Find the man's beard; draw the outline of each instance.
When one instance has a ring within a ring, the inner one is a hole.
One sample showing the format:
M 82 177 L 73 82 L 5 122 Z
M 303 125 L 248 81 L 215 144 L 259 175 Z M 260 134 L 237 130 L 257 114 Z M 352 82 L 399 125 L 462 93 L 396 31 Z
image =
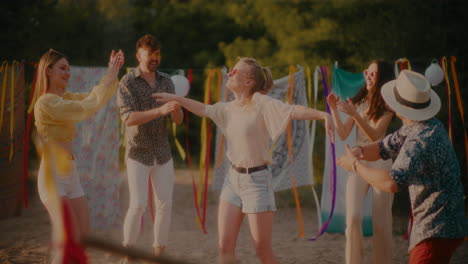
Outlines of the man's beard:
M 159 62 L 156 62 L 154 65 L 153 62 L 149 62 L 147 65 L 148 70 L 152 72 L 156 72 L 157 71 L 159 66 Z

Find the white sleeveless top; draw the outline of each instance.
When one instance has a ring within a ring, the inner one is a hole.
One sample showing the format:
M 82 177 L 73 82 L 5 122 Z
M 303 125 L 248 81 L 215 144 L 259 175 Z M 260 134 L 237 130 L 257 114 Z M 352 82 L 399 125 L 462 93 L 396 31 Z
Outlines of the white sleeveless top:
M 387 160 L 378 159 L 380 160 L 372 161 L 363 161 L 363 163 L 367 164 L 371 167 L 384 169 L 389 170 L 392 168 L 392 163 L 391 159 Z M 356 144 L 357 146 L 361 146 L 366 145 L 372 143 L 372 142 L 366 135 L 359 127 L 355 121 L 356 131 Z M 372 120 L 370 120 L 368 115 L 367 114 L 368 108 L 368 104 L 369 103 L 365 102 L 357 106 L 357 112 L 362 116 L 364 120 L 368 122 L 373 126 L 377 123 Z M 382 139 L 386 136 L 386 130 L 385 130 L 382 135 L 379 136 L 377 141 L 381 140 Z

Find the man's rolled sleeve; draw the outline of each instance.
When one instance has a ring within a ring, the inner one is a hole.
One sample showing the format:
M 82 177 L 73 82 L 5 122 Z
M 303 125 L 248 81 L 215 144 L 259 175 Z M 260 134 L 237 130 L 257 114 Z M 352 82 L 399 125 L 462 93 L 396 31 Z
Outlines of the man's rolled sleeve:
M 395 160 L 403 144 L 404 139 L 400 136 L 400 131 L 397 131 L 393 133 L 388 135 L 383 139 L 379 142 L 379 153 L 382 159 L 386 160 L 390 159 Z
M 424 159 L 424 150 L 422 147 L 421 143 L 415 140 L 408 140 L 401 148 L 397 157 L 394 162 L 391 170 L 389 173 L 398 185 L 399 189 L 406 187 L 410 184 L 414 184 L 422 180 L 413 175 L 420 175 L 421 166 Z
M 122 79 L 119 83 L 119 89 L 117 99 L 117 103 L 119 107 L 122 120 L 124 122 L 127 120 L 130 113 L 136 111 L 135 107 L 135 103 L 133 98 L 129 90 L 127 85 L 125 83 Z

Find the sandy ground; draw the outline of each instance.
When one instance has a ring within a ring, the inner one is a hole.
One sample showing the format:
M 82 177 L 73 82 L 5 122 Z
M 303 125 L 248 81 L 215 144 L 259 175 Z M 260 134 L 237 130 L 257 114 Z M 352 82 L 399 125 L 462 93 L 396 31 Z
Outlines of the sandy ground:
M 207 217 L 207 226 L 208 234 L 204 234 L 197 227 L 195 223 L 195 215 L 192 197 L 191 177 L 187 171 L 176 170 L 176 184 L 174 192 L 174 203 L 171 233 L 168 249 L 168 257 L 189 261 L 191 263 L 215 263 L 217 256 L 217 233 L 216 222 L 218 193 L 210 193 Z M 24 209 L 21 217 L 0 220 L 0 263 L 4 264 L 17 263 L 47 263 L 49 252 L 50 225 L 46 211 L 34 192 L 29 209 Z M 311 242 L 297 236 L 298 231 L 296 213 L 294 208 L 280 208 L 274 216 L 273 239 L 273 248 L 281 263 L 289 264 L 296 263 L 344 263 L 344 255 L 345 237 L 341 234 L 325 234 L 317 241 Z M 258 263 L 249 233 L 247 223 L 243 223 L 237 246 L 238 263 Z M 399 234 L 395 234 L 393 240 L 393 263 L 407 263 L 408 259 L 407 247 L 409 241 L 403 240 Z M 150 214 L 146 212 L 145 217 L 143 231 L 137 246 L 143 250 L 150 252 L 153 239 Z M 119 256 L 98 250 L 88 249 L 88 255 L 91 263 L 117 263 L 121 260 Z M 315 209 L 308 208 L 303 211 L 305 222 L 306 237 L 312 237 L 317 230 L 317 220 Z M 122 234 L 121 228 L 111 230 L 95 230 L 92 234 L 120 244 Z M 451 263 L 468 263 L 468 242 L 465 242 L 458 250 Z M 124 182 L 121 189 L 122 212 L 125 212 L 128 202 L 128 188 Z M 371 239 L 365 238 L 366 263 L 370 263 Z M 394 229 L 405 224 L 402 220 L 394 218 Z M 135 261 L 131 263 L 145 263 Z

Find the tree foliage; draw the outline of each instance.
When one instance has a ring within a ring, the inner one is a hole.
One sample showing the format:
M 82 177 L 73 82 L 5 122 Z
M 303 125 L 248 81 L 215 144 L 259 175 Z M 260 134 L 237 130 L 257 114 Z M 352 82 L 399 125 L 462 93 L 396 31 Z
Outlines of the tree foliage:
M 416 70 L 423 71 L 433 59 L 452 55 L 457 57 L 457 67 L 464 106 L 468 102 L 467 83 L 468 36 L 465 32 L 468 25 L 468 3 L 463 0 L 296 0 L 236 0 L 232 1 L 210 0 L 6 0 L 0 2 L 1 17 L 0 22 L 4 33 L 0 35 L 0 59 L 35 61 L 51 47 L 68 55 L 73 65 L 106 65 L 110 49 L 122 48 L 126 54 L 127 67 L 136 65 L 135 52 L 135 41 L 144 34 L 149 33 L 156 35 L 162 42 L 162 68 L 167 69 L 189 68 L 202 69 L 209 67 L 232 66 L 240 55 L 257 58 L 262 64 L 271 66 L 276 78 L 287 73 L 289 64 L 314 65 L 329 65 L 336 61 L 347 70 L 360 71 L 373 59 L 380 58 L 392 61 L 407 56 L 414 64 Z M 203 78 L 196 78 L 193 96 L 200 99 L 202 95 Z M 456 147 L 461 161 L 465 160 L 463 146 L 459 143 Z M 444 87 L 435 87 L 445 103 L 447 99 Z M 460 124 L 461 120 L 453 102 L 454 123 Z M 456 129 L 454 138 L 463 138 L 463 129 Z M 448 112 L 444 109 L 439 116 L 446 118 Z

